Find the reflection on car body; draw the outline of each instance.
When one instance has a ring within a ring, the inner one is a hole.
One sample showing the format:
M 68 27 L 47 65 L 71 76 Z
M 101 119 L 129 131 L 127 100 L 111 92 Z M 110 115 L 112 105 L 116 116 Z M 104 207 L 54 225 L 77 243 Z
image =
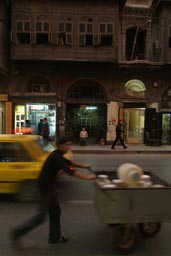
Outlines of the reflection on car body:
M 54 147 L 50 144 L 44 148 L 42 140 L 40 136 L 32 135 L 0 135 L 0 193 L 5 193 L 18 195 L 22 200 L 30 200 L 37 195 L 35 190 L 36 186 L 36 182 L 43 163 L 47 156 L 50 151 L 54 150 Z

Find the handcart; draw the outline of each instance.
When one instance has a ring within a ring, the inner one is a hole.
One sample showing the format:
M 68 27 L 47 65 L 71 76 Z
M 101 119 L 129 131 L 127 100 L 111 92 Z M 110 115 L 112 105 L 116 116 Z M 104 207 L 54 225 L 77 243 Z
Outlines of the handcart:
M 114 246 L 121 252 L 126 254 L 132 251 L 136 243 L 136 226 L 143 235 L 147 237 L 151 237 L 157 234 L 161 227 L 161 222 L 171 222 L 171 207 L 169 207 L 170 203 L 171 193 L 171 186 L 166 182 L 161 179 L 154 174 L 149 172 L 144 172 L 145 174 L 150 175 L 153 184 L 158 184 L 163 185 L 163 187 L 135 188 L 120 187 L 114 188 L 104 188 L 101 184 L 101 180 L 97 178 L 95 181 L 95 186 L 96 190 L 94 203 L 97 214 L 101 222 L 107 224 L 114 226 Z M 106 172 L 95 172 L 97 176 L 100 174 L 104 173 L 108 175 L 110 180 L 116 179 L 117 173 L 114 171 Z

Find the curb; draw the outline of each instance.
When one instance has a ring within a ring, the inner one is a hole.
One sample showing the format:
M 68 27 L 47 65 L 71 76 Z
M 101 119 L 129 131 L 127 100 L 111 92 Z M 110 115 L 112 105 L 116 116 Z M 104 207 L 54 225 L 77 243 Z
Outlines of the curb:
M 138 150 L 122 150 L 124 151 L 118 150 L 74 150 L 73 148 L 72 152 L 78 154 L 171 154 L 171 150 L 163 151 L 165 150 L 140 150 L 142 149 Z

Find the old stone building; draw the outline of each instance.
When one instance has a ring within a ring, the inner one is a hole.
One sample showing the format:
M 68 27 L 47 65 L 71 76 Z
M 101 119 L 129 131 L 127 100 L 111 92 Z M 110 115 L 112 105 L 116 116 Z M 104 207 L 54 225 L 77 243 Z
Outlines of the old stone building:
M 72 1 L 66 0 L 61 1 L 49 0 L 14 0 L 10 1 L 0 0 L 0 19 L 0 117 L 1 121 L 0 133 L 22 133 L 24 127 L 31 126 L 33 129 L 33 133 L 37 133 L 37 126 L 40 119 L 44 117 L 48 117 L 51 138 L 54 139 L 62 133 L 71 133 L 75 141 L 77 141 L 81 127 L 86 127 L 89 134 L 89 143 L 98 143 L 101 138 L 105 139 L 107 144 L 115 138 L 115 126 L 118 119 L 124 119 L 124 140 L 129 143 L 147 143 L 146 135 L 160 140 L 166 144 L 171 144 L 171 76 L 170 72 L 171 62 L 171 1 L 153 0 L 129 0 L 125 1 L 113 0 L 89 0 L 85 1 L 79 0 Z

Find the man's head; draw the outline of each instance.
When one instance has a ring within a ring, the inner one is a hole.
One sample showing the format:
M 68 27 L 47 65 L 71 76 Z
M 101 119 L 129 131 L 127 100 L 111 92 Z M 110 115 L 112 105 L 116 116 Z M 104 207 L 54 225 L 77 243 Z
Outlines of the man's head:
M 60 150 L 65 153 L 71 150 L 72 140 L 73 139 L 69 136 L 62 136 L 62 138 L 61 136 L 57 142 L 57 145 Z

